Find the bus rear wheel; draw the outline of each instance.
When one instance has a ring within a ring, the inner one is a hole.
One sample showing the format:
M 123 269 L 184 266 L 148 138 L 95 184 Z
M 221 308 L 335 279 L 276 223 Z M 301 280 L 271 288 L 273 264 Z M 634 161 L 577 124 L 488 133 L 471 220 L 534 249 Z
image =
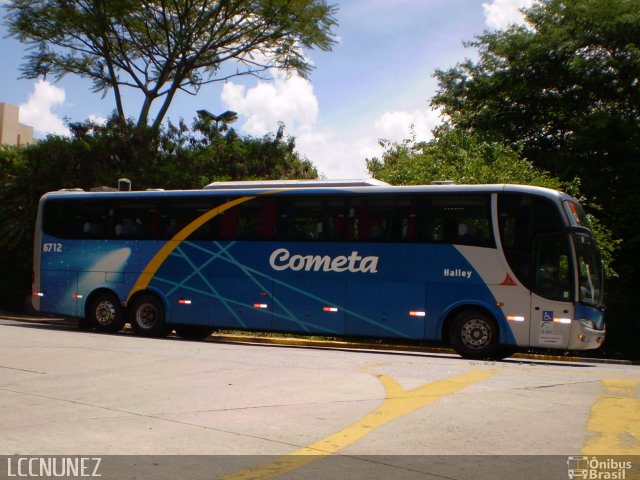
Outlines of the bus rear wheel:
M 115 333 L 121 330 L 125 323 L 125 318 L 123 309 L 117 296 L 110 292 L 98 292 L 91 297 L 88 303 L 87 310 L 87 318 L 96 331 L 108 333 Z
M 451 322 L 449 330 L 449 340 L 451 345 L 454 349 L 461 357 L 471 359 L 496 359 L 500 356 L 499 335 L 499 331 L 496 323 L 494 319 L 488 315 L 480 311 L 474 310 L 466 310 L 457 315 Z
M 129 310 L 129 320 L 133 329 L 137 334 L 145 336 L 163 336 L 165 333 L 165 317 L 164 306 L 157 296 L 149 294 L 143 294 L 133 300 L 130 305 Z

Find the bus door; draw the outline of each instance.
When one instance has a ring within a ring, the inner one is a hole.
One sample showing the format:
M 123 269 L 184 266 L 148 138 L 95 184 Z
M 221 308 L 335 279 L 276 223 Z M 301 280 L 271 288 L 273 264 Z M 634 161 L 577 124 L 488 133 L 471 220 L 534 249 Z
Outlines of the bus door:
M 530 330 L 530 340 L 532 346 L 556 348 L 567 348 L 569 340 L 571 325 L 574 313 L 572 287 L 573 281 L 571 256 L 567 235 L 563 233 L 541 234 L 533 241 L 534 267 L 533 290 L 531 295 Z

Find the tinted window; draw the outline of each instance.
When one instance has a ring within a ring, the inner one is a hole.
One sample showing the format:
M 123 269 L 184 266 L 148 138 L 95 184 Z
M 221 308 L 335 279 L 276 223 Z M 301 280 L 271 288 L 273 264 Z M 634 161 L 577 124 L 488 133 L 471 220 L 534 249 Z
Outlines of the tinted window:
M 430 242 L 493 246 L 489 196 L 479 195 L 453 196 L 380 195 L 364 196 L 335 196 L 317 197 L 302 196 L 265 196 L 252 199 L 219 213 L 189 235 L 190 240 L 254 240 L 368 242 Z M 102 200 L 75 198 L 49 200 L 44 205 L 44 228 L 47 233 L 63 238 L 142 239 L 171 239 L 180 231 L 211 210 L 233 199 L 205 195 L 174 198 L 138 198 L 113 196 Z
M 101 201 L 76 199 L 74 200 L 49 200 L 44 204 L 43 229 L 46 234 L 61 238 L 105 238 L 108 233 L 109 224 L 108 219 L 109 210 L 106 203 Z
M 570 252 L 567 235 L 560 233 L 555 234 L 542 234 L 538 236 L 534 242 L 534 260 L 535 282 L 532 290 L 539 295 L 549 299 L 567 302 L 571 300 L 571 285 L 572 283 L 570 263 Z
M 490 196 L 467 195 L 465 196 L 444 196 L 424 197 L 419 212 L 420 221 L 419 226 L 419 236 L 421 241 L 441 243 L 448 243 L 489 247 L 494 245 L 490 217 Z
M 189 197 L 187 198 L 182 198 L 162 200 L 159 204 L 158 227 L 156 231 L 156 238 L 163 239 L 171 239 L 186 226 L 190 224 L 199 217 L 218 205 L 220 200 L 214 197 Z M 213 234 L 212 227 L 209 223 L 207 223 L 194 232 L 189 238 L 194 239 L 204 239 L 211 238 Z
M 350 204 L 349 216 L 352 221 L 350 236 L 353 240 L 377 242 L 403 242 L 416 240 L 415 228 L 416 220 L 416 198 L 403 196 L 395 197 L 383 196 L 353 198 Z
M 599 305 L 603 303 L 603 275 L 601 262 L 597 250 L 594 239 L 589 236 L 582 234 L 575 234 L 574 239 L 577 257 L 579 286 L 579 295 L 580 301 L 593 305 Z
M 521 282 L 530 289 L 535 290 L 536 280 L 536 272 L 534 252 L 534 243 L 540 235 L 563 232 L 564 226 L 560 212 L 556 205 L 550 200 L 544 198 L 527 195 L 511 194 L 501 194 L 498 201 L 499 227 L 503 249 L 507 260 L 512 270 Z

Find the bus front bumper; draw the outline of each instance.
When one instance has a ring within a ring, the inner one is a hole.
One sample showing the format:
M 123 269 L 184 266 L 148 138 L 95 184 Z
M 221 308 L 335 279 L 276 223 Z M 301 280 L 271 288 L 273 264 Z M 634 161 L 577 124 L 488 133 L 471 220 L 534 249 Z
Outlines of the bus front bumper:
M 586 320 L 576 320 L 572 322 L 571 331 L 568 348 L 570 350 L 583 350 L 599 348 L 603 343 L 606 335 L 606 329 L 600 330 L 594 328 L 593 322 Z

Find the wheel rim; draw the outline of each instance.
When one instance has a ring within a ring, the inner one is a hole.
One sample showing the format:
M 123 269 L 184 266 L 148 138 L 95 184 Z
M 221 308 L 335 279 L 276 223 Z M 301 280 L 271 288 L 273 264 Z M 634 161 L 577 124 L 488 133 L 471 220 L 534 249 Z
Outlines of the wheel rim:
M 486 320 L 480 319 L 472 319 L 465 323 L 462 328 L 461 335 L 461 340 L 465 347 L 476 350 L 484 348 L 488 346 L 492 339 L 492 329 L 490 324 Z
M 136 321 L 138 325 L 144 328 L 152 328 L 155 324 L 157 320 L 157 312 L 155 307 L 149 303 L 145 303 L 138 308 L 136 312 Z
M 115 321 L 116 317 L 116 309 L 115 305 L 111 302 L 107 300 L 103 300 L 96 305 L 95 316 L 96 320 L 99 325 L 104 326 L 109 326 Z

